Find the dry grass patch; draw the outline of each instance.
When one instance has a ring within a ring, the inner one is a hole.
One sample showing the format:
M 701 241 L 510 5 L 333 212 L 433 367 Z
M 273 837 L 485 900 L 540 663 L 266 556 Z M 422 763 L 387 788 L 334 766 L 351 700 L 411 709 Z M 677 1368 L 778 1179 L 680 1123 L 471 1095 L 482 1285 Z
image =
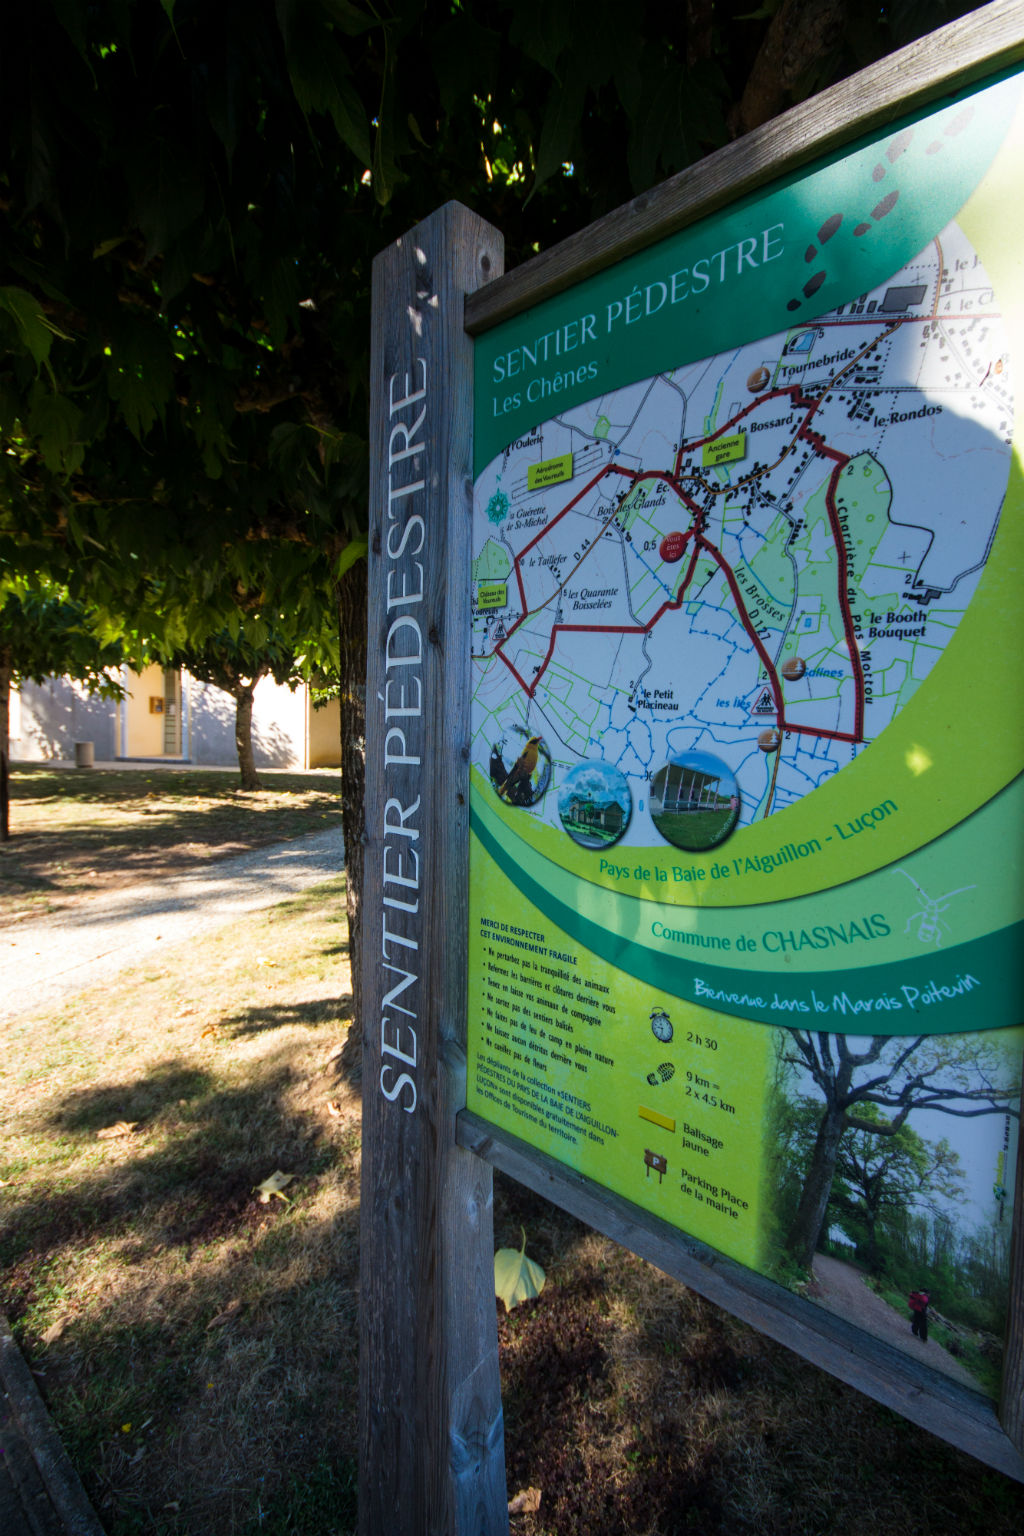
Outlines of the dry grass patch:
M 513 1517 L 514 1536 L 810 1536 L 1019 1536 L 1024 1515 L 1024 1489 L 836 1381 L 512 1182 L 496 1176 L 496 1244 L 519 1247 L 521 1225 L 526 1227 L 528 1251 L 549 1273 L 542 1296 L 498 1316 L 509 1492 L 539 1487 L 541 1509 Z
M 14 1023 L 2 1065 L 2 1302 L 41 1380 L 52 1414 L 111 1536 L 265 1532 L 325 1535 L 350 1531 L 354 1514 L 359 1102 L 335 1075 L 349 997 L 344 882 L 338 879 L 295 900 L 168 952 L 111 987 L 78 996 L 50 1017 Z M 280 1197 L 261 1202 L 257 1186 L 277 1169 L 294 1175 Z
M 238 773 L 173 769 L 84 771 L 32 765 L 18 767 L 11 775 L 11 840 L 0 845 L 0 925 L 77 905 L 95 894 L 184 871 L 216 859 L 340 824 L 340 773 L 263 773 L 264 789 L 244 794 L 238 787 Z

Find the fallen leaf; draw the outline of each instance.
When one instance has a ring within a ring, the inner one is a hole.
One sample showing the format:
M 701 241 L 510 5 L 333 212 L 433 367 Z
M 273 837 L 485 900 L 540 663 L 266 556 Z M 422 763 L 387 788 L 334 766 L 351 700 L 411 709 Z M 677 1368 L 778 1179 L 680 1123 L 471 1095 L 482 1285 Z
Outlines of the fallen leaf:
M 328 1100 L 326 1105 L 329 1116 L 338 1117 L 342 1115 L 342 1108 L 338 1100 Z
M 54 1342 L 60 1337 L 64 1330 L 66 1325 L 66 1319 L 60 1319 L 52 1324 L 41 1336 L 41 1341 L 44 1345 L 48 1345 Z
M 139 1122 L 129 1122 L 122 1120 L 113 1125 L 100 1129 L 96 1134 L 98 1139 L 116 1139 L 131 1135 Z
M 241 1299 L 235 1298 L 228 1302 L 227 1306 L 206 1325 L 206 1332 L 231 1320 L 241 1310 Z
M 294 1175 L 277 1170 L 254 1188 L 258 1190 L 261 1203 L 268 1204 L 272 1195 L 289 1204 L 288 1199 L 282 1192 L 294 1179 Z
M 208 1036 L 215 1036 L 217 1033 L 217 1026 L 210 1022 L 201 1032 L 200 1038 L 202 1039 Z
M 501 1249 L 494 1255 L 495 1294 L 502 1299 L 508 1311 L 521 1302 L 538 1296 L 543 1288 L 546 1277 L 543 1268 L 525 1256 L 525 1228 L 523 1232 L 523 1245 L 521 1250 Z
M 534 1487 L 529 1487 L 516 1494 L 508 1504 L 509 1515 L 530 1512 L 536 1512 L 540 1509 L 541 1497 L 541 1489 Z
M 264 956 L 257 956 L 255 962 L 257 967 L 264 967 L 277 968 L 277 962 Z

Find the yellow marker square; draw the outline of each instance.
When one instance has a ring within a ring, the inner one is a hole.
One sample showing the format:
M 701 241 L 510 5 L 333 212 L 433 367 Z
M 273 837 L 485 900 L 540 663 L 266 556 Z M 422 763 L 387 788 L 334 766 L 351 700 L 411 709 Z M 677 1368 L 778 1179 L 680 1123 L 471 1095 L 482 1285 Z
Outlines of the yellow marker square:
M 529 491 L 542 489 L 571 479 L 573 474 L 573 453 L 568 453 L 528 467 L 527 482 Z
M 745 433 L 740 433 L 730 437 L 716 439 L 704 444 L 702 452 L 702 463 L 704 467 L 712 467 L 743 459 L 746 455 Z
M 480 583 L 477 601 L 479 610 L 485 610 L 505 607 L 507 602 L 507 583 Z
M 676 1123 L 675 1119 L 643 1106 L 639 1106 L 639 1117 L 669 1132 L 674 1132 L 676 1128 Z

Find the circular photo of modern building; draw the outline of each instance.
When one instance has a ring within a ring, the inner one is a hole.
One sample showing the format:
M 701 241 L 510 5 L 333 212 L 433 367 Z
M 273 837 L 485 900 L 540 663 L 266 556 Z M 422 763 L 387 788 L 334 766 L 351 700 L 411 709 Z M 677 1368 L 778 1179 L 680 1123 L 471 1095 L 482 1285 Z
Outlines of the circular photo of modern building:
M 627 829 L 632 815 L 632 797 L 627 779 L 617 767 L 597 761 L 586 761 L 577 765 L 567 773 L 558 790 L 558 810 L 563 829 L 580 845 L 589 849 L 604 848 L 617 841 Z
M 738 819 L 740 807 L 739 790 L 732 772 L 723 761 L 708 753 L 692 751 L 668 762 L 654 774 L 650 790 L 650 813 L 655 826 L 662 837 L 674 846 L 690 852 L 703 852 L 720 844 L 733 830 Z

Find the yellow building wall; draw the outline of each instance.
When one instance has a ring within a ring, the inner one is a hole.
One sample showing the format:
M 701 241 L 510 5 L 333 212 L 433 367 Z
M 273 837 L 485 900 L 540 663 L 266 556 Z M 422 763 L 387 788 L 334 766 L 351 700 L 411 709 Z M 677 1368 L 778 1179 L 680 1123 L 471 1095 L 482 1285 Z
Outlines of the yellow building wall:
M 320 709 L 315 709 L 307 702 L 308 719 L 307 723 L 308 757 L 308 768 L 340 767 L 340 702 L 333 698 L 327 705 Z
M 164 756 L 164 713 L 150 713 L 150 697 L 164 699 L 164 671 L 159 665 L 148 666 L 141 674 L 127 672 L 125 682 L 128 695 L 122 707 L 125 712 L 125 756 L 150 758 Z

